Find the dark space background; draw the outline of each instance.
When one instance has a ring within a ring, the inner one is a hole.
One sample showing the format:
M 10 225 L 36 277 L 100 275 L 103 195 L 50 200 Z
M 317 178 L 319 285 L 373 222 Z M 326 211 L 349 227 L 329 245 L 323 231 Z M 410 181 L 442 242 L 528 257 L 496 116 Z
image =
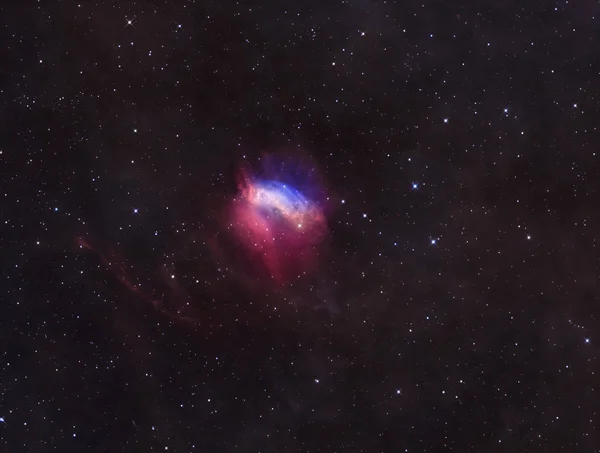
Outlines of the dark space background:
M 269 2 L 191 1 L 24 1 L 1 2 L 0 11 L 0 451 L 5 452 L 499 452 L 600 452 L 598 329 L 599 150 L 600 6 L 597 2 L 499 1 L 470 2 L 349 0 L 345 1 L 285 0 Z M 329 236 L 316 272 L 277 290 L 265 282 L 255 285 L 243 253 L 222 234 L 221 210 L 236 192 L 234 169 L 241 159 L 286 147 L 302 147 L 317 161 L 337 207 L 328 218 Z M 189 303 L 185 318 L 176 314 Z

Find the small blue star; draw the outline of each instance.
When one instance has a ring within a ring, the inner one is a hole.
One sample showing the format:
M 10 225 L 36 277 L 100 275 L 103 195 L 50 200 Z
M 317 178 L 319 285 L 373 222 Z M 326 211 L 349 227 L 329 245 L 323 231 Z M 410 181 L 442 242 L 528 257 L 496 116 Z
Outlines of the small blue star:
M 138 209 L 139 208 L 134 208 L 133 211 L 134 214 L 137 214 L 139 212 Z
M 589 344 L 591 340 L 589 339 L 591 338 L 585 338 L 585 343 L 588 344 Z
M 434 245 L 436 244 L 437 240 L 435 239 L 431 239 L 431 244 Z
M 413 190 L 417 190 L 419 186 L 418 183 L 414 182 L 412 184 L 412 188 Z
M 55 207 L 54 210 L 56 212 L 58 212 L 58 207 Z
M 0 417 L 0 423 L 2 423 L 6 424 L 6 423 L 3 417 Z

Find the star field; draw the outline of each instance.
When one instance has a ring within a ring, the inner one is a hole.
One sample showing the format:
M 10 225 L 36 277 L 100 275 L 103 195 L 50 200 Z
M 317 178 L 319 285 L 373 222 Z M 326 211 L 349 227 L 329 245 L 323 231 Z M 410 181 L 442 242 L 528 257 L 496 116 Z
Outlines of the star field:
M 598 313 L 600 156 L 597 149 L 600 90 L 599 37 L 600 5 L 594 2 L 489 2 L 453 3 L 375 0 L 247 2 L 185 1 L 66 2 L 8 2 L 0 6 L 0 231 L 2 307 L 0 329 L 0 451 L 13 452 L 213 452 L 600 452 Z M 230 213 L 240 198 L 237 170 L 270 163 L 265 155 L 292 168 L 259 181 L 237 217 Z M 300 188 L 287 180 L 290 175 L 310 182 Z

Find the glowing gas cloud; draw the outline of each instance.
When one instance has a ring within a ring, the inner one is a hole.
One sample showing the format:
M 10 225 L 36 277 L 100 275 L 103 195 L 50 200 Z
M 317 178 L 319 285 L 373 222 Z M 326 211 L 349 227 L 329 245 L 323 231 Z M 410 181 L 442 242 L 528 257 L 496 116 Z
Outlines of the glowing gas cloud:
M 241 159 L 235 193 L 226 197 L 224 206 L 222 196 L 215 196 L 214 209 L 206 210 L 215 214 L 216 222 L 203 230 L 187 233 L 184 239 L 188 246 L 176 249 L 153 277 L 141 278 L 128 263 L 129 259 L 113 245 L 106 250 L 93 245 L 88 235 L 77 237 L 77 249 L 93 251 L 102 262 L 139 301 L 146 302 L 171 320 L 195 326 L 201 325 L 215 332 L 227 325 L 227 320 L 237 323 L 243 316 L 246 324 L 263 321 L 261 311 L 253 313 L 244 306 L 241 313 L 237 313 L 239 298 L 270 295 L 270 302 L 278 301 L 278 307 L 297 307 L 300 301 L 308 305 L 317 297 L 317 306 L 324 306 L 333 313 L 337 308 L 327 293 L 324 267 L 319 267 L 320 256 L 329 256 L 325 246 L 328 236 L 327 221 L 332 205 L 315 161 L 307 154 L 295 150 L 262 155 L 256 159 L 253 166 L 248 158 Z M 195 256 L 206 253 L 214 260 L 214 266 L 203 267 L 201 272 L 210 283 L 206 286 L 185 282 L 190 268 L 196 269 L 207 262 L 199 260 L 194 266 Z M 312 282 L 308 287 L 298 280 L 303 279 Z M 194 211 L 187 211 L 185 215 L 194 215 Z M 286 312 L 282 308 L 280 316 Z
M 283 154 L 262 156 L 257 169 L 251 169 L 245 165 L 240 171 L 238 181 L 238 195 L 232 202 L 230 224 L 246 251 L 260 262 L 274 280 L 281 283 L 310 271 L 316 263 L 319 253 L 319 246 L 327 233 L 325 209 L 327 200 L 321 179 L 314 164 L 305 156 Z

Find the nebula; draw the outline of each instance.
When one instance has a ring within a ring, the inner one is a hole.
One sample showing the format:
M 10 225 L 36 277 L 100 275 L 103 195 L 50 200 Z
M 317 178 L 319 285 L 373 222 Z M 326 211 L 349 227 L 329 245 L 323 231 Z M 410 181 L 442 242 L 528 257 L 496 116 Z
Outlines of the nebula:
M 213 217 L 217 222 L 207 228 L 182 235 L 185 245 L 170 244 L 169 260 L 145 278 L 128 263 L 127 254 L 112 244 L 107 247 L 99 246 L 86 235 L 78 236 L 76 243 L 78 250 L 88 250 L 95 253 L 103 264 L 136 299 L 147 303 L 170 320 L 194 326 L 202 325 L 213 332 L 242 319 L 246 325 L 264 321 L 258 304 L 256 313 L 247 309 L 253 298 L 269 294 L 268 302 L 277 307 L 279 316 L 285 316 L 284 306 L 296 309 L 301 305 L 318 310 L 324 309 L 336 315 L 339 310 L 327 282 L 327 272 L 320 265 L 320 258 L 328 255 L 325 245 L 328 237 L 327 218 L 331 213 L 330 197 L 315 162 L 308 155 L 296 151 L 292 153 L 282 152 L 260 156 L 252 166 L 248 159 L 242 159 L 238 170 L 235 193 L 226 196 L 225 205 L 222 197 L 213 196 L 215 209 L 206 211 L 218 213 Z M 200 285 L 200 278 L 189 280 L 188 275 L 200 273 L 212 282 L 207 285 Z M 237 305 L 240 299 L 246 299 L 249 305 Z M 208 262 L 197 258 L 203 254 L 210 258 Z
M 315 165 L 310 164 L 310 160 L 284 154 L 265 156 L 260 160 L 258 169 L 253 170 L 245 165 L 239 172 L 237 196 L 233 200 L 231 208 L 230 226 L 246 251 L 266 270 L 275 282 L 282 283 L 306 274 L 316 265 L 319 254 L 319 247 L 327 233 L 326 218 L 326 198 L 323 186 Z

